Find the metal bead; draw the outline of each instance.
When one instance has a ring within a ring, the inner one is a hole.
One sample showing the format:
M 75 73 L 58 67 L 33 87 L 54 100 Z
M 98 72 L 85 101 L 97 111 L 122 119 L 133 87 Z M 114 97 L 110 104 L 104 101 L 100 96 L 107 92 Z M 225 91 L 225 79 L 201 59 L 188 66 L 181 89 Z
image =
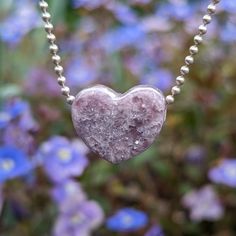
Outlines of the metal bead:
M 45 11 L 45 9 L 46 11 L 48 7 L 48 3 L 44 1 L 40 1 L 39 4 L 40 8 Z
M 180 70 L 181 74 L 184 75 L 188 74 L 189 72 L 189 67 L 185 65 L 186 66 L 182 66 Z
M 54 69 L 57 75 L 58 75 L 58 80 L 57 78 L 58 84 L 62 87 L 61 90 L 62 94 L 66 96 L 66 99 L 68 104 L 72 104 L 75 98 L 74 96 L 70 95 L 70 88 L 66 86 L 65 87 L 66 78 L 62 75 L 64 70 L 62 66 L 60 65 L 61 59 L 59 55 L 57 54 L 59 49 L 56 43 L 55 44 L 56 38 L 56 36 L 52 33 L 53 29 L 53 25 L 51 22 L 51 16 L 49 12 L 47 11 L 48 9 L 48 4 L 47 2 L 43 0 L 39 0 L 39 6 L 41 10 L 41 14 L 42 18 L 45 23 L 44 27 L 46 32 L 47 32 L 47 38 L 49 42 L 49 48 L 52 55 L 52 60 L 55 65 L 56 65 Z
M 176 78 L 176 82 L 178 86 L 183 85 L 185 81 L 185 78 L 183 76 L 179 76 Z
M 50 51 L 52 54 L 56 54 L 58 51 L 58 46 L 55 44 L 51 44 L 49 47 Z
M 68 96 L 69 96 L 70 92 L 70 88 L 66 86 L 65 86 L 61 88 L 61 91 L 63 95 Z
M 50 33 L 47 35 L 47 38 L 50 43 L 54 43 L 56 39 L 56 36 L 54 34 Z
M 49 21 L 51 19 L 51 15 L 47 12 L 43 12 L 42 15 L 42 19 L 45 21 Z
M 180 94 L 181 90 L 178 86 L 174 86 L 171 90 L 172 96 L 175 95 Z
M 57 65 L 61 62 L 61 59 L 59 55 L 53 55 L 52 58 L 53 63 Z
M 65 82 L 66 82 L 66 78 L 64 76 L 60 76 L 59 78 L 58 76 L 58 80 L 57 78 L 58 83 L 60 86 L 64 86 Z
M 201 44 L 203 40 L 203 39 L 200 35 L 196 35 L 194 38 L 194 43 L 197 45 Z
M 209 15 L 207 14 L 203 16 L 203 23 L 206 25 L 210 23 L 212 19 L 213 18 Z
M 199 33 L 202 35 L 206 34 L 207 31 L 207 27 L 204 25 L 200 25 L 199 28 Z
M 51 32 L 53 29 L 53 25 L 49 22 L 47 22 L 44 27 L 45 27 L 45 29 L 47 33 L 51 33 Z
M 212 19 L 211 15 L 215 14 L 216 9 L 216 5 L 221 1 L 219 0 L 211 0 L 212 3 L 208 5 L 207 10 L 207 14 L 203 16 L 203 24 L 199 26 L 199 34 L 194 37 L 194 45 L 189 48 L 190 54 L 185 59 L 185 65 L 180 68 L 181 76 L 176 77 L 176 86 L 172 87 L 171 92 L 172 95 L 167 95 L 166 100 L 167 104 L 171 104 L 175 101 L 174 96 L 175 95 L 179 94 L 181 90 L 180 86 L 184 84 L 185 80 L 184 75 L 189 74 L 189 68 L 188 66 L 194 63 L 193 55 L 198 54 L 198 45 L 202 43 L 203 39 L 202 40 L 202 35 L 206 34 L 207 30 L 206 25 L 210 23 Z M 53 27 L 51 20 L 51 16 L 48 10 L 48 3 L 44 0 L 39 0 L 39 6 L 41 10 L 42 18 L 45 23 L 45 30 L 48 34 L 47 33 L 47 38 L 50 44 L 49 48 L 52 55 L 52 60 L 56 66 L 54 69 L 58 76 L 58 85 L 62 86 L 61 91 L 66 97 L 67 103 L 72 104 L 75 98 L 74 96 L 70 95 L 70 88 L 65 85 L 66 79 L 63 75 L 63 67 L 60 65 L 61 59 L 59 55 L 57 55 L 58 47 L 55 42 L 57 37 L 52 33 Z
M 167 104 L 171 104 L 174 103 L 174 99 L 175 100 L 173 96 L 172 95 L 168 95 L 166 98 L 166 99 Z
M 210 14 L 214 14 L 216 11 L 216 6 L 213 4 L 209 4 L 207 8 L 208 13 Z
M 194 63 L 194 58 L 191 56 L 187 56 L 185 59 L 185 63 L 188 65 L 190 65 Z
M 71 95 L 68 97 L 67 96 L 67 100 L 66 98 L 68 104 L 71 105 L 72 105 L 73 101 L 74 103 L 75 97 Z
M 59 65 L 57 65 L 54 69 L 56 73 L 57 73 L 60 77 L 63 72 L 63 67 Z
M 194 55 L 198 53 L 198 47 L 196 45 L 192 45 L 194 46 L 191 46 L 189 50 L 191 55 Z

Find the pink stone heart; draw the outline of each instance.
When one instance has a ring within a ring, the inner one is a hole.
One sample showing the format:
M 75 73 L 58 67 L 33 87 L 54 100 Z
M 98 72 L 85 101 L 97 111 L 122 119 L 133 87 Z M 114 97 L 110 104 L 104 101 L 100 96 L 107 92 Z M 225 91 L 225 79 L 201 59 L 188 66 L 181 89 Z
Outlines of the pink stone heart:
M 72 105 L 72 119 L 76 130 L 78 134 L 92 151 L 98 154 L 104 159 L 112 163 L 118 163 L 124 160 L 127 160 L 139 154 L 148 148 L 154 141 L 161 129 L 166 117 L 166 107 L 165 98 L 161 91 L 148 86 L 137 86 L 122 94 L 117 93 L 111 89 L 102 85 L 98 85 L 82 91 L 77 95 Z

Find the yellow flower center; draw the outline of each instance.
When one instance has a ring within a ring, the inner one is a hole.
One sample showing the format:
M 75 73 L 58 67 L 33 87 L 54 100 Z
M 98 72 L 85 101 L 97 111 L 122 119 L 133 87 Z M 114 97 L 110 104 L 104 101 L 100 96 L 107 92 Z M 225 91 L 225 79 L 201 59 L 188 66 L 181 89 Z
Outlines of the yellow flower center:
M 229 169 L 227 170 L 229 175 L 232 177 L 236 177 L 236 168 L 234 167 L 230 167 L 231 168 L 227 168 Z
M 2 169 L 4 171 L 8 171 L 12 170 L 15 166 L 15 164 L 13 160 L 9 158 L 4 158 L 4 159 L 0 161 L 0 169 Z
M 61 148 L 58 152 L 58 157 L 61 161 L 65 162 L 69 162 L 71 160 L 72 156 L 70 150 L 69 150 L 65 148 Z
M 76 192 L 77 186 L 75 184 L 71 183 L 67 183 L 65 187 L 65 191 L 69 194 L 71 194 L 75 192 Z
M 131 217 L 127 215 L 128 216 L 124 216 L 122 221 L 124 221 L 122 222 L 126 225 L 130 225 L 131 224 L 133 220 L 132 217 Z
M 76 225 L 80 223 L 83 219 L 83 216 L 80 214 L 74 214 L 71 218 L 71 220 L 72 224 Z

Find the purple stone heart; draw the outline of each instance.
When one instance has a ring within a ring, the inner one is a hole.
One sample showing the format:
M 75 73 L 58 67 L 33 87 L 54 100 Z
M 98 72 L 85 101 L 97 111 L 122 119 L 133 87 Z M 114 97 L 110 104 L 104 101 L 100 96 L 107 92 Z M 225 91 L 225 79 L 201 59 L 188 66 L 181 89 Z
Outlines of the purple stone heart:
M 118 163 L 124 160 L 127 160 L 139 154 L 148 148 L 154 141 L 161 129 L 166 117 L 166 105 L 165 98 L 161 91 L 147 86 L 137 86 L 122 94 L 117 93 L 111 89 L 102 85 L 99 85 L 83 90 L 77 95 L 72 105 L 72 119 L 76 130 L 78 134 L 91 149 L 94 152 L 104 159 L 112 163 Z

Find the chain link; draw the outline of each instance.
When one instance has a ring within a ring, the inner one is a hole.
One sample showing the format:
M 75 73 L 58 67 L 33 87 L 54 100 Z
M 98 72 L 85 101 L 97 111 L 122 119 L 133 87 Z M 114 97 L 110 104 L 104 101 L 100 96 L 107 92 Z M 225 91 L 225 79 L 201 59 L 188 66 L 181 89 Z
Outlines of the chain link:
M 199 51 L 199 45 L 203 42 L 203 37 L 207 32 L 207 25 L 211 23 L 212 17 L 216 11 L 216 6 L 221 0 L 211 0 L 211 3 L 207 7 L 207 12 L 202 19 L 202 23 L 199 27 L 197 36 L 196 34 L 193 39 L 194 43 L 189 49 L 189 55 L 185 57 L 185 63 L 180 69 L 180 75 L 176 79 L 176 83 L 171 89 L 171 94 L 166 96 L 166 104 L 170 104 L 174 103 L 176 95 L 180 94 L 181 90 L 181 86 L 185 83 L 185 77 L 190 71 L 190 67 L 194 62 L 194 57 Z M 75 98 L 75 97 L 70 94 L 70 88 L 65 85 L 66 79 L 63 73 L 64 69 L 61 65 L 61 59 L 58 53 L 58 47 L 56 43 L 56 37 L 53 33 L 53 26 L 51 22 L 51 16 L 48 10 L 48 3 L 44 0 L 39 0 L 39 4 L 42 14 L 42 18 L 45 23 L 44 27 L 47 34 L 47 38 L 50 46 L 49 47 L 52 56 L 52 60 L 55 66 L 54 69 L 58 77 L 58 83 L 61 87 L 61 92 L 66 98 L 68 104 L 72 104 Z
M 58 54 L 59 49 L 56 43 L 56 37 L 53 32 L 53 25 L 51 22 L 51 16 L 48 10 L 48 4 L 45 0 L 40 0 L 39 4 L 41 11 L 42 15 L 41 13 L 42 18 L 45 23 L 44 27 L 47 34 L 47 38 L 49 43 L 49 47 L 51 55 L 52 60 L 55 66 L 54 69 L 58 77 L 57 79 L 58 83 L 61 87 L 61 92 L 66 98 L 67 103 L 71 105 L 74 101 L 75 97 L 70 94 L 70 89 L 66 84 L 66 79 L 64 75 L 63 74 L 64 70 L 62 66 L 61 65 L 61 58 Z
M 194 57 L 199 51 L 199 46 L 202 42 L 203 41 L 203 37 L 207 32 L 207 25 L 210 24 L 212 19 L 212 15 L 214 15 L 216 11 L 216 5 L 221 1 L 219 0 L 211 0 L 211 2 L 207 7 L 207 13 L 203 16 L 202 20 L 202 24 L 199 26 L 197 35 L 195 35 L 193 39 L 194 43 L 191 47 L 190 45 L 189 51 L 190 55 L 186 56 L 185 59 L 185 63 L 180 69 L 180 75 L 176 78 L 176 82 L 174 86 L 171 89 L 171 94 L 166 96 L 166 104 L 170 104 L 174 103 L 176 95 L 180 94 L 181 90 L 181 86 L 185 83 L 185 77 L 190 71 L 190 67 L 194 62 Z

